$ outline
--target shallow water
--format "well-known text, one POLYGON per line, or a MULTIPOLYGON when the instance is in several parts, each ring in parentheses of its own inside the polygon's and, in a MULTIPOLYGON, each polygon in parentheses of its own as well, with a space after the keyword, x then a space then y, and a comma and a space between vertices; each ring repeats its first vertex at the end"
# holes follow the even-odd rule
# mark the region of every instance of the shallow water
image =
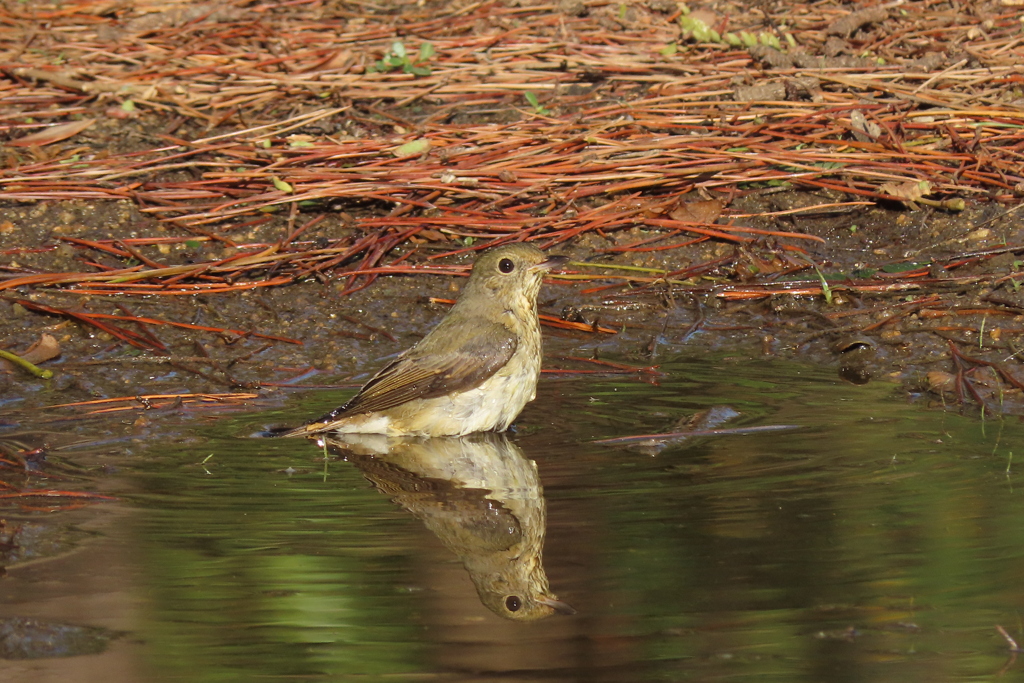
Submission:
MULTIPOLYGON (((124 594, 119 617, 84 610, 74 623, 124 631, 111 647, 130 662, 135 680, 230 681, 273 680, 555 680, 962 681, 1020 672, 997 625, 1021 641, 1024 590, 1024 428, 1016 421, 987 422, 909 403, 896 387, 880 383, 857 387, 840 383, 832 372, 797 365, 718 358, 669 363, 655 382, 620 376, 545 376, 513 439, 444 449, 372 444, 325 450, 303 441, 250 438, 270 423, 296 423, 334 406, 339 396, 312 392, 277 410, 197 422, 136 452, 114 477, 124 486, 117 524, 99 535, 115 548, 105 554, 124 594), (548 591, 577 611, 526 622, 504 619, 485 606, 484 574, 507 578, 535 560, 541 540, 548 591), (674 431, 680 418, 724 405, 740 414, 716 428, 792 425, 789 430, 701 436, 662 448, 595 445, 595 439, 674 431)), ((25 595, 2 616, 39 617, 25 595)), ((15 568, 14 586, 32 584, 25 571, 15 568)), ((80 664, 63 680, 89 680, 80 664)))

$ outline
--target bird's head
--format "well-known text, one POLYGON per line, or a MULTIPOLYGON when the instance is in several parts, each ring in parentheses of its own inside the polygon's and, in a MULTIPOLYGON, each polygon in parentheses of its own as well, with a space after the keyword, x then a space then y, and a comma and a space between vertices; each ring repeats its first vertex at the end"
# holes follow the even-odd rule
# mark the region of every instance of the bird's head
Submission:
POLYGON ((524 305, 533 310, 544 274, 566 262, 566 256, 549 256, 534 246, 522 243, 501 246, 484 252, 475 262, 463 299, 476 300, 480 306, 486 301, 496 303, 504 310, 517 310, 524 305))

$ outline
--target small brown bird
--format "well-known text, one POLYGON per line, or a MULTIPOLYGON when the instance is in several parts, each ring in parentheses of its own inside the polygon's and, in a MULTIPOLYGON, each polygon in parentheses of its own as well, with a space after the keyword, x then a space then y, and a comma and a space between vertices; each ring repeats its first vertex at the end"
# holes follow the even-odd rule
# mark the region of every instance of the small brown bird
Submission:
POLYGON ((517 243, 488 250, 475 263, 463 295, 434 330, 373 377, 350 401, 310 424, 287 432, 281 436, 308 436, 324 432, 382 434, 393 436, 459 436, 477 432, 506 430, 528 401, 534 398, 541 365, 541 338, 537 309, 537 298, 544 273, 566 261, 565 257, 549 257, 532 245, 517 243))

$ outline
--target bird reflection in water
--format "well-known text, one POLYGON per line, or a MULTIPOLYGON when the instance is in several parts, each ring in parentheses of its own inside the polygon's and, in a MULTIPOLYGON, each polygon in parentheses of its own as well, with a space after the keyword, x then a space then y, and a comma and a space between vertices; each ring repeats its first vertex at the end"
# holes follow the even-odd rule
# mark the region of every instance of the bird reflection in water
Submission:
POLYGON ((574 610, 551 593, 542 563, 542 550, 546 529, 546 506, 536 467, 503 433, 481 433, 460 437, 424 438, 358 434, 319 436, 329 451, 355 464, 376 488, 419 519, 463 562, 484 605, 498 616, 517 621, 537 620, 557 613, 574 614, 574 610))

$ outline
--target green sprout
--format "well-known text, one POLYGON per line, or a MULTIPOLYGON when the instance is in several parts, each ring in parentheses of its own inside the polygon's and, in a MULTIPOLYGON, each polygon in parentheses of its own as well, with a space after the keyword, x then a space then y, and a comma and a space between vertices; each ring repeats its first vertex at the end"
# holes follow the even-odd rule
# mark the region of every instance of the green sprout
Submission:
POLYGON ((427 76, 431 74, 431 69, 424 63, 436 54, 431 43, 424 41, 420 46, 418 53, 414 58, 409 55, 402 41, 395 41, 386 55, 368 68, 368 71, 373 72, 387 73, 398 70, 418 76, 427 76))
POLYGON ((690 34, 692 38, 699 42, 708 42, 721 43, 722 39, 718 32, 708 26, 705 22, 698 18, 685 14, 678 19, 682 29, 690 34))
MULTIPOLYGON (((760 44, 771 47, 783 52, 783 45, 779 38, 773 33, 764 32, 753 34, 746 31, 739 31, 738 33, 728 32, 720 35, 698 20, 691 18, 683 17, 679 20, 683 30, 689 32, 689 36, 702 42, 713 42, 727 45, 737 48, 751 48, 760 44)), ((794 48, 798 45, 793 35, 788 32, 781 32, 789 48, 794 48)))
POLYGON ((829 285, 825 275, 819 267, 813 260, 806 256, 800 255, 802 259, 808 263, 815 271, 820 281, 823 294, 827 305, 831 306, 833 303, 833 293, 831 288, 829 285))
POLYGON ((551 113, 549 109, 540 104, 539 100, 536 95, 530 91, 526 91, 523 96, 531 106, 536 114, 543 116, 547 116, 551 113))
POLYGON ((823 272, 819 269, 817 265, 813 265, 815 270, 821 283, 822 291, 827 305, 831 306, 833 303, 833 298, 832 291, 823 272))
MULTIPOLYGON (((1009 283, 1013 289, 1014 293, 1020 292, 1020 283, 1015 279, 1010 279, 1009 283)), ((1024 261, 1018 260, 1014 260, 1012 266, 1013 270, 1017 271, 1021 270, 1021 267, 1024 266, 1024 261)))

